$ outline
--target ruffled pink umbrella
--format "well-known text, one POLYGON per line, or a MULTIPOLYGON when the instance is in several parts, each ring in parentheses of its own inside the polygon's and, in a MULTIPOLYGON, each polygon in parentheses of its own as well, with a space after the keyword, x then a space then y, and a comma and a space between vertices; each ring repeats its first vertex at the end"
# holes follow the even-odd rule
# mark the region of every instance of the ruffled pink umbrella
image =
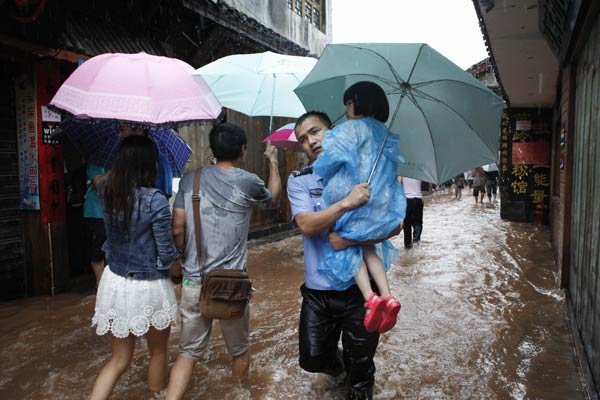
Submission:
POLYGON ((301 152, 302 150, 299 145, 294 131, 295 123, 291 123, 283 126, 264 139, 263 142, 271 141, 272 145, 280 149, 301 152))
POLYGON ((178 125, 194 121, 215 119, 221 112, 221 105, 207 84, 201 79, 191 77, 194 70, 189 64, 177 59, 151 55, 142 52, 135 54, 107 53, 91 58, 77 68, 59 89, 49 105, 66 112, 78 119, 93 119, 123 121, 151 126, 178 125))

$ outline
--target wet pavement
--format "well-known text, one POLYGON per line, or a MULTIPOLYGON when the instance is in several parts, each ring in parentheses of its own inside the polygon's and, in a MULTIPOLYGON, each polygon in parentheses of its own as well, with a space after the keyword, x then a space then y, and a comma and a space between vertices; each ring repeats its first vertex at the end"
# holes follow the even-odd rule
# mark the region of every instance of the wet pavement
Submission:
MULTIPOLYGON (((572 347, 563 292, 559 287, 557 268, 553 261, 549 228, 534 225, 501 221, 498 206, 476 205, 467 190, 460 201, 443 192, 428 196, 424 213, 424 228, 420 246, 402 252, 389 273, 392 291, 403 303, 398 326, 382 336, 375 361, 377 369, 374 399, 586 399, 585 391, 572 347)), ((186 399, 342 399, 344 392, 340 382, 328 377, 303 372, 297 364, 297 327, 300 304, 299 287, 303 278, 301 238, 297 236, 274 243, 258 246, 250 245, 249 271, 257 291, 252 302, 252 364, 250 384, 242 385, 232 380, 223 341, 217 328, 203 362, 197 364, 186 399)), ((90 324, 95 298, 93 293, 81 294, 71 293, 49 298, 33 298, 0 305, 0 357, 2 368, 0 379, 0 399, 82 399, 88 397, 99 369, 111 354, 108 338, 96 336, 90 324)), ((145 383, 147 358, 145 341, 138 340, 134 361, 113 392, 113 399, 149 399, 145 383)), ((177 355, 178 327, 174 327, 170 338, 172 363, 177 355)), ((402 234, 393 240, 399 248, 403 245, 402 234)))

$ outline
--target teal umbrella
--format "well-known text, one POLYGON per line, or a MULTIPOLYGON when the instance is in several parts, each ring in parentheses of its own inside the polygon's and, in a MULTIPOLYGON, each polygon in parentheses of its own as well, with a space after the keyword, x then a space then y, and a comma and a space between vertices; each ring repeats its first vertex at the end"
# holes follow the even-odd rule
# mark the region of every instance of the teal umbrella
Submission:
POLYGON ((311 57, 294 56, 278 54, 270 52, 249 54, 240 54, 223 57, 198 69, 192 74, 196 77, 200 76, 208 85, 223 106, 250 116, 270 116, 269 134, 272 132, 272 120, 273 116, 297 118, 306 111, 293 91, 318 61, 311 57))
POLYGON ((307 110, 317 110, 325 112, 334 120, 344 118, 343 92, 351 85, 360 81, 371 81, 380 85, 386 93, 390 106, 390 116, 386 123, 391 131, 400 135, 399 150, 405 161, 398 169, 399 175, 434 183, 442 183, 463 172, 478 166, 497 161, 501 115, 504 104, 503 100, 469 74, 464 71, 426 44, 328 44, 315 66, 295 91, 307 110))

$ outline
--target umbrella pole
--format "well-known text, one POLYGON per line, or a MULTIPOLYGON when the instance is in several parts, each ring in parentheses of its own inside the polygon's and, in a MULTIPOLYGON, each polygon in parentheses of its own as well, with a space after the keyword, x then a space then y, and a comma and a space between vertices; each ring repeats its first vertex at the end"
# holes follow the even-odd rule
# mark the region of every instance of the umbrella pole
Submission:
POLYGON ((369 176, 367 182, 369 185, 373 176, 378 163, 380 159, 386 143, 391 132, 388 128, 388 130, 385 137, 383 142, 378 152, 376 159, 369 176))
POLYGON ((274 103, 275 92, 276 82, 276 75, 277 74, 273 73, 273 85, 271 101, 271 109, 269 126, 269 130, 268 134, 269 136, 272 132, 273 113, 274 103))
MULTIPOLYGON (((373 167, 367 180, 367 183, 370 184, 372 178, 383 151, 388 138, 391 132, 392 131, 388 128, 387 132, 380 149, 378 153, 373 167)), ((404 99, 405 93, 403 93, 400 98, 390 125, 391 126, 395 120, 398 111, 403 99, 404 99)))

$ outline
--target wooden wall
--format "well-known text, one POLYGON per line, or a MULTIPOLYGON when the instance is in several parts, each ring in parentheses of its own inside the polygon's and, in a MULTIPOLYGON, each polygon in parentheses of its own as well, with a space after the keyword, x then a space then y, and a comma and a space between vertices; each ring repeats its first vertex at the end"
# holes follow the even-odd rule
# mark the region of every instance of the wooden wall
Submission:
MULTIPOLYGON (((241 126, 246 132, 248 139, 246 162, 240 167, 256 174, 266 182, 268 177, 267 164, 263 155, 265 147, 263 140, 269 133, 269 117, 250 117, 232 110, 227 110, 227 121, 241 126)), ((283 191, 278 208, 264 210, 258 209, 253 209, 251 217, 250 227, 251 231, 268 226, 290 222, 291 218, 291 213, 286 191, 287 179, 291 171, 298 169, 302 159, 300 154, 288 151, 279 150, 279 171, 282 181, 283 191)), ((210 150, 208 136, 213 123, 203 123, 180 128, 179 133, 194 151, 191 158, 186 171, 190 170, 202 165, 207 165, 212 154, 210 150)), ((273 117, 273 130, 296 120, 292 118, 273 117)))

